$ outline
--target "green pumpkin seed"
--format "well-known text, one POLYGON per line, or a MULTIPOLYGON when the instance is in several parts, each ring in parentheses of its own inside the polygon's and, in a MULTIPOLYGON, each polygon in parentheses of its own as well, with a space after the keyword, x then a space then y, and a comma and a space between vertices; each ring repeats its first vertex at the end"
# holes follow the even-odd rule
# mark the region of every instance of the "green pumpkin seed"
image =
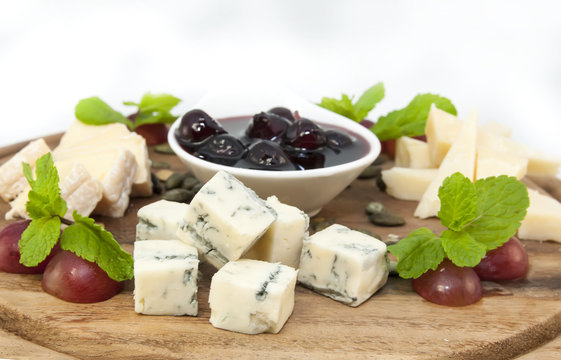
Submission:
POLYGON ((358 177, 360 179, 368 179, 377 177, 381 172, 381 168, 377 166, 373 165, 369 165, 358 177))
POLYGON ((405 220, 401 217, 397 215, 384 211, 385 212, 373 213, 368 216, 369 220, 374 224, 380 226, 400 226, 405 224, 405 220))
POLYGON ((157 176, 153 173, 151 173, 152 189, 154 194, 161 194, 163 190, 161 183, 157 176))
POLYGON ((318 232, 334 224, 335 224, 335 219, 331 218, 316 217, 311 219, 310 220, 310 225, 309 227, 312 233, 318 232))
POLYGON ((385 211, 386 210, 384 206, 384 205, 379 202, 371 202, 369 203, 368 203, 365 209, 366 213, 369 214, 380 213, 385 211))
POLYGON ((194 196, 194 193, 190 191, 181 188, 178 188, 167 191, 161 198, 165 200, 172 201, 186 203, 190 202, 194 196))
POLYGON ((199 182, 200 183, 195 184, 190 190, 195 193, 195 194, 199 192, 200 190, 204 185, 205 184, 203 184, 199 182))
POLYGON ((381 236, 367 229, 365 229, 359 228, 361 229, 353 229, 355 230, 370 236, 375 238, 379 240, 383 239, 382 238, 381 236))
POLYGON ((157 169, 166 169, 170 168, 170 164, 166 162, 160 161, 153 161, 151 167, 157 169))
POLYGON ((175 154, 169 145, 170 144, 164 143, 166 144, 161 144, 154 147, 154 150, 159 153, 164 154, 175 154))
POLYGON ((191 190, 195 185, 199 183, 199 181, 191 175, 190 175, 186 177, 182 182, 181 188, 188 190, 191 190))
POLYGON ((166 180, 165 185, 167 190, 173 189, 177 188, 181 186, 183 181, 188 175, 187 173, 174 173, 166 180))

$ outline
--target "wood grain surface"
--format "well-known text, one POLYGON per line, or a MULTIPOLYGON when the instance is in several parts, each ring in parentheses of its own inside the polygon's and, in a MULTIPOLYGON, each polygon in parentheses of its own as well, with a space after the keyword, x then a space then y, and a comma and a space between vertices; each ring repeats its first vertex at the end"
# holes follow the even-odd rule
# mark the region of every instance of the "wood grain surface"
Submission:
MULTIPOLYGON (((95 304, 73 304, 55 298, 41 291, 40 275, 20 275, 0 273, 0 327, 21 344, 31 343, 29 357, 65 356, 88 359, 109 358, 113 359, 196 358, 234 358, 249 359, 258 357, 291 359, 310 358, 334 359, 347 358, 421 359, 510 359, 522 355, 529 359, 533 351, 544 345, 543 359, 560 349, 551 340, 561 333, 561 244, 529 241, 525 243, 530 256, 530 270, 526 279, 502 283, 484 282, 484 298, 476 304, 458 308, 444 307, 425 301, 412 290, 410 281, 391 276, 385 287, 358 308, 351 308, 297 285, 294 312, 279 334, 246 335, 215 329, 208 321, 211 312, 207 303, 210 280, 215 270, 203 263, 199 292, 199 317, 161 317, 137 315, 133 308, 132 282, 127 282, 124 291, 108 301, 95 304)), ((351 227, 371 230, 386 238, 390 233, 404 236, 414 228, 425 226, 440 232, 442 228, 436 219, 421 220, 411 217, 417 203, 395 200, 377 190, 372 180, 358 180, 321 211, 318 217, 334 218, 338 223, 351 227), (392 211, 406 217, 406 226, 392 228, 377 227, 369 223, 363 209, 369 201, 381 201, 392 211)), ((132 252, 135 235, 136 213, 138 208, 158 198, 133 199, 124 219, 96 218, 112 231, 127 251, 132 252)), ((167 162, 176 170, 185 170, 174 156, 150 152, 154 160, 167 162)), ((0 357, 18 357, 22 347, 10 350, 10 346, 3 347, 2 342, 10 341, 0 335, 0 357)), ((0 203, 0 214, 2 218, 9 205, 0 203)), ((4 156, 14 152, 18 147, 14 146, 4 156)), ((56 143, 58 137, 51 137, 50 144, 56 143)), ((558 188, 560 184, 553 181, 553 187, 558 188)), ((0 219, 0 227, 7 223, 0 219)))

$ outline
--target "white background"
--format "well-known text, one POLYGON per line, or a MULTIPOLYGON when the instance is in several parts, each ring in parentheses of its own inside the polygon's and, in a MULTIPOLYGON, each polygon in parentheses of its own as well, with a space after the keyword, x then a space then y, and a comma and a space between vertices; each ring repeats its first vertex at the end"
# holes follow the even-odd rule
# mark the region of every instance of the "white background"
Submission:
POLYGON ((139 99, 144 92, 169 92, 184 100, 178 112, 194 103, 209 89, 227 80, 257 79, 261 87, 284 86, 316 103, 324 96, 339 97, 342 92, 357 95, 376 82, 383 81, 386 87, 386 98, 369 116, 374 118, 406 105, 418 92, 433 92, 449 97, 458 109, 460 117, 465 117, 472 108, 478 109, 481 123, 496 120, 512 126, 514 139, 561 156, 561 4, 554 1, 323 1, 10 1, 0 0, 0 146, 66 129, 73 120, 74 106, 80 98, 97 95, 120 110, 125 110, 120 101, 139 99))

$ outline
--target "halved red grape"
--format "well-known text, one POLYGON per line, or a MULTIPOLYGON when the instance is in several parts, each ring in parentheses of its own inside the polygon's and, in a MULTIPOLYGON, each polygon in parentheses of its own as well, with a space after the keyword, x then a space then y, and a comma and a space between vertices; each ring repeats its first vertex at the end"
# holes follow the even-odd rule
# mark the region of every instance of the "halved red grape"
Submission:
POLYGON ((446 259, 434 270, 430 270, 416 279, 411 280, 413 287, 417 293, 427 300, 437 304, 449 306, 463 306, 475 303, 481 299, 482 295, 482 287, 480 279, 472 268, 455 266, 450 260, 446 259))
POLYGON ((83 259, 71 252, 63 250, 54 256, 47 266, 44 273, 42 281, 42 287, 44 291, 65 301, 80 303, 90 303, 103 301, 112 297, 120 291, 123 286, 123 282, 118 282, 112 279, 96 264, 83 259))
POLYGON ((290 121, 291 122, 295 121, 295 118, 293 114, 288 108, 282 107, 275 107, 267 111, 268 113, 272 113, 282 117, 290 121))
POLYGON ((254 115, 252 121, 246 131, 246 135, 251 138, 256 138, 280 142, 291 123, 286 119, 273 113, 266 113, 262 112, 254 115))
POLYGON ((189 142, 200 142, 213 135, 221 134, 226 132, 218 122, 202 110, 195 109, 186 113, 182 118, 176 133, 176 137, 189 142))
POLYGON ((300 118, 293 123, 287 130, 286 135, 286 143, 291 146, 302 149, 313 150, 325 146, 327 142, 325 132, 317 125, 310 120, 305 118, 300 118))
POLYGON ((27 267, 20 263, 19 241, 22 234, 31 222, 30 220, 25 220, 12 223, 6 226, 0 233, 0 271, 11 273, 26 274, 35 274, 42 273, 53 256, 60 248, 58 243, 47 258, 34 267, 27 267))
POLYGON ((502 280, 514 280, 525 276, 528 270, 528 255, 523 244, 515 237, 513 237, 499 248, 489 251, 481 261, 474 269, 481 280, 501 281, 502 280))
POLYGON ((166 125, 161 123, 155 124, 145 124, 137 127, 134 131, 145 138, 147 145, 156 145, 164 143, 167 141, 167 137, 168 129, 166 125))

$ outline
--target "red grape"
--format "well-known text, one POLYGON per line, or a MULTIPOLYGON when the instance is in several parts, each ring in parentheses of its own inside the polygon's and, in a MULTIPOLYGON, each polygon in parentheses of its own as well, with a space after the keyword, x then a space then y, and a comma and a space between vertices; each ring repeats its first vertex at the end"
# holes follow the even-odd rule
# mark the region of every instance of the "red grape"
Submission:
POLYGON ((103 301, 109 299, 120 291, 123 286, 123 282, 118 282, 112 279, 96 264, 83 259, 71 252, 63 250, 52 258, 45 270, 42 281, 42 287, 44 291, 63 300, 79 303, 90 303, 103 301))
POLYGON ((134 131, 145 138, 147 145, 156 145, 164 143, 167 141, 167 137, 168 129, 166 125, 162 123, 158 123, 156 124, 146 124, 138 126, 134 131))
POLYGON ((500 247, 496 249, 489 251, 481 261, 474 269, 481 280, 489 280, 494 281, 507 280, 511 280, 524 277, 528 270, 528 255, 522 243, 517 238, 513 237, 500 247))
POLYGON ((0 233, 0 271, 22 274, 35 274, 42 273, 55 252, 59 249, 59 245, 57 244, 52 252, 45 260, 34 267, 27 267, 20 263, 19 241, 22 234, 28 226, 31 221, 29 220, 25 220, 12 223, 5 227, 0 233))
POLYGON ((434 270, 430 270, 416 279, 411 280, 413 287, 417 293, 427 300, 441 305, 452 306, 463 306, 475 303, 482 297, 482 286, 479 278, 472 268, 462 267, 455 266, 450 260, 446 259, 434 270))

